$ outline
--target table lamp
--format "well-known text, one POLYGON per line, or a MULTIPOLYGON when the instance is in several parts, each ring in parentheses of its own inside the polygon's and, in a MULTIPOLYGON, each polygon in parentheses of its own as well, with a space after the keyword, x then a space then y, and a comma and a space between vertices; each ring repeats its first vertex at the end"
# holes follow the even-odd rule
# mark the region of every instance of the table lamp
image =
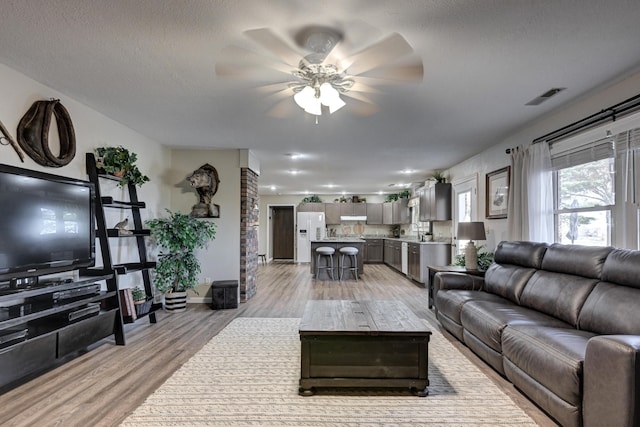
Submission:
POLYGON ((458 225, 458 229, 457 236, 458 240, 469 240, 465 250, 465 267, 470 270, 478 270, 477 257, 477 249, 473 241, 476 240, 486 240, 486 236, 483 222, 460 222, 458 225))

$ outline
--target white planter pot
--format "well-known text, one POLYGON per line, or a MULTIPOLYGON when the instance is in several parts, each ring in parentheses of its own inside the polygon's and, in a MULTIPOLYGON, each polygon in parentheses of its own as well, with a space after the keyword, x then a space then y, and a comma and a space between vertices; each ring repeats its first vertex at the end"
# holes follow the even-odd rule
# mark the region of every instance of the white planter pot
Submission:
POLYGON ((168 293, 164 295, 165 303, 165 310, 168 312, 181 312, 186 310, 187 296, 187 291, 183 292, 174 292, 168 293))

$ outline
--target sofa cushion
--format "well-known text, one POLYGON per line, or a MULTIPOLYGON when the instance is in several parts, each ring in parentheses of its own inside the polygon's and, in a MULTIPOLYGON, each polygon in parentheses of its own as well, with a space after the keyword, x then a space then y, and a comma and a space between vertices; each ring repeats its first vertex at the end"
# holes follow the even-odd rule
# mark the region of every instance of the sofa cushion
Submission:
POLYGON ((604 263, 608 255, 613 249, 612 247, 596 247, 577 245, 570 245, 554 244, 547 248, 540 268, 547 271, 575 275, 590 278, 600 279, 604 263))
POLYGON ((602 280, 608 282, 616 283, 626 286, 640 289, 640 251, 625 250, 621 249, 616 249, 610 253, 605 261, 602 272, 602 280))
POLYGON ((486 271, 484 281, 485 290, 491 293, 505 298, 517 304, 519 303, 520 296, 526 284, 533 274, 535 273, 536 269, 523 267, 514 265, 493 263, 486 271))
POLYGON ((598 280, 569 274, 555 273, 539 270, 530 278, 521 295, 520 300, 521 305, 557 318, 569 323, 573 327, 577 326, 580 311, 589 294, 598 282, 598 280))
POLYGON ((494 254, 494 261, 499 264, 509 264, 532 268, 540 268, 543 257, 547 249, 547 244, 525 241, 503 241, 498 244, 494 254))
POLYGON ((617 334, 640 335, 640 289, 604 282, 600 282, 595 287, 587 299, 580 313, 578 328, 602 334, 612 335, 617 334))
POLYGON ((473 300, 494 301, 499 302, 505 300, 499 296, 482 291, 464 290, 439 291, 436 296, 436 307, 438 308, 438 312, 444 315, 458 324, 461 324, 460 314, 463 306, 466 302, 473 300))
POLYGON ((561 328, 571 328, 569 324, 531 309, 517 305, 505 300, 503 302, 474 300, 476 301, 469 301, 463 305, 460 317, 463 328, 496 351, 502 352, 502 333, 505 327, 518 324, 523 325, 530 325, 553 326, 561 328))
MULTIPOLYGON (((597 334, 589 332, 572 329, 538 326, 514 325, 506 328, 503 333, 502 340, 502 348, 503 356, 536 381, 564 400, 579 407, 582 400, 583 366, 587 343, 589 339, 597 334)), ((509 378, 516 385, 515 379, 509 378)))

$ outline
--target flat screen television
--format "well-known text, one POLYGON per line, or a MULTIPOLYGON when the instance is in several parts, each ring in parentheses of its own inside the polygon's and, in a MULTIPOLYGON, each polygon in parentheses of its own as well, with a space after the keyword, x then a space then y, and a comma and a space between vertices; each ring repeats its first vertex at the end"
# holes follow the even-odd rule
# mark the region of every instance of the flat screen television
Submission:
POLYGON ((93 266, 95 262, 95 189, 93 184, 86 181, 0 164, 0 283, 27 277, 35 277, 93 266))

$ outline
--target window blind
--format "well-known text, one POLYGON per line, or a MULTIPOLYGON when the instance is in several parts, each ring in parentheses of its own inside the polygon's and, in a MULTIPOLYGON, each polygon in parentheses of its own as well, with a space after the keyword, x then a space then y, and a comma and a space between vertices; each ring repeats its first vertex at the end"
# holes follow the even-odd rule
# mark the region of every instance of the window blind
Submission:
POLYGON ((615 154, 614 147, 616 138, 612 137, 607 137, 581 146, 571 150, 554 154, 551 160, 553 170, 558 170, 583 164, 608 158, 613 158, 615 154))

